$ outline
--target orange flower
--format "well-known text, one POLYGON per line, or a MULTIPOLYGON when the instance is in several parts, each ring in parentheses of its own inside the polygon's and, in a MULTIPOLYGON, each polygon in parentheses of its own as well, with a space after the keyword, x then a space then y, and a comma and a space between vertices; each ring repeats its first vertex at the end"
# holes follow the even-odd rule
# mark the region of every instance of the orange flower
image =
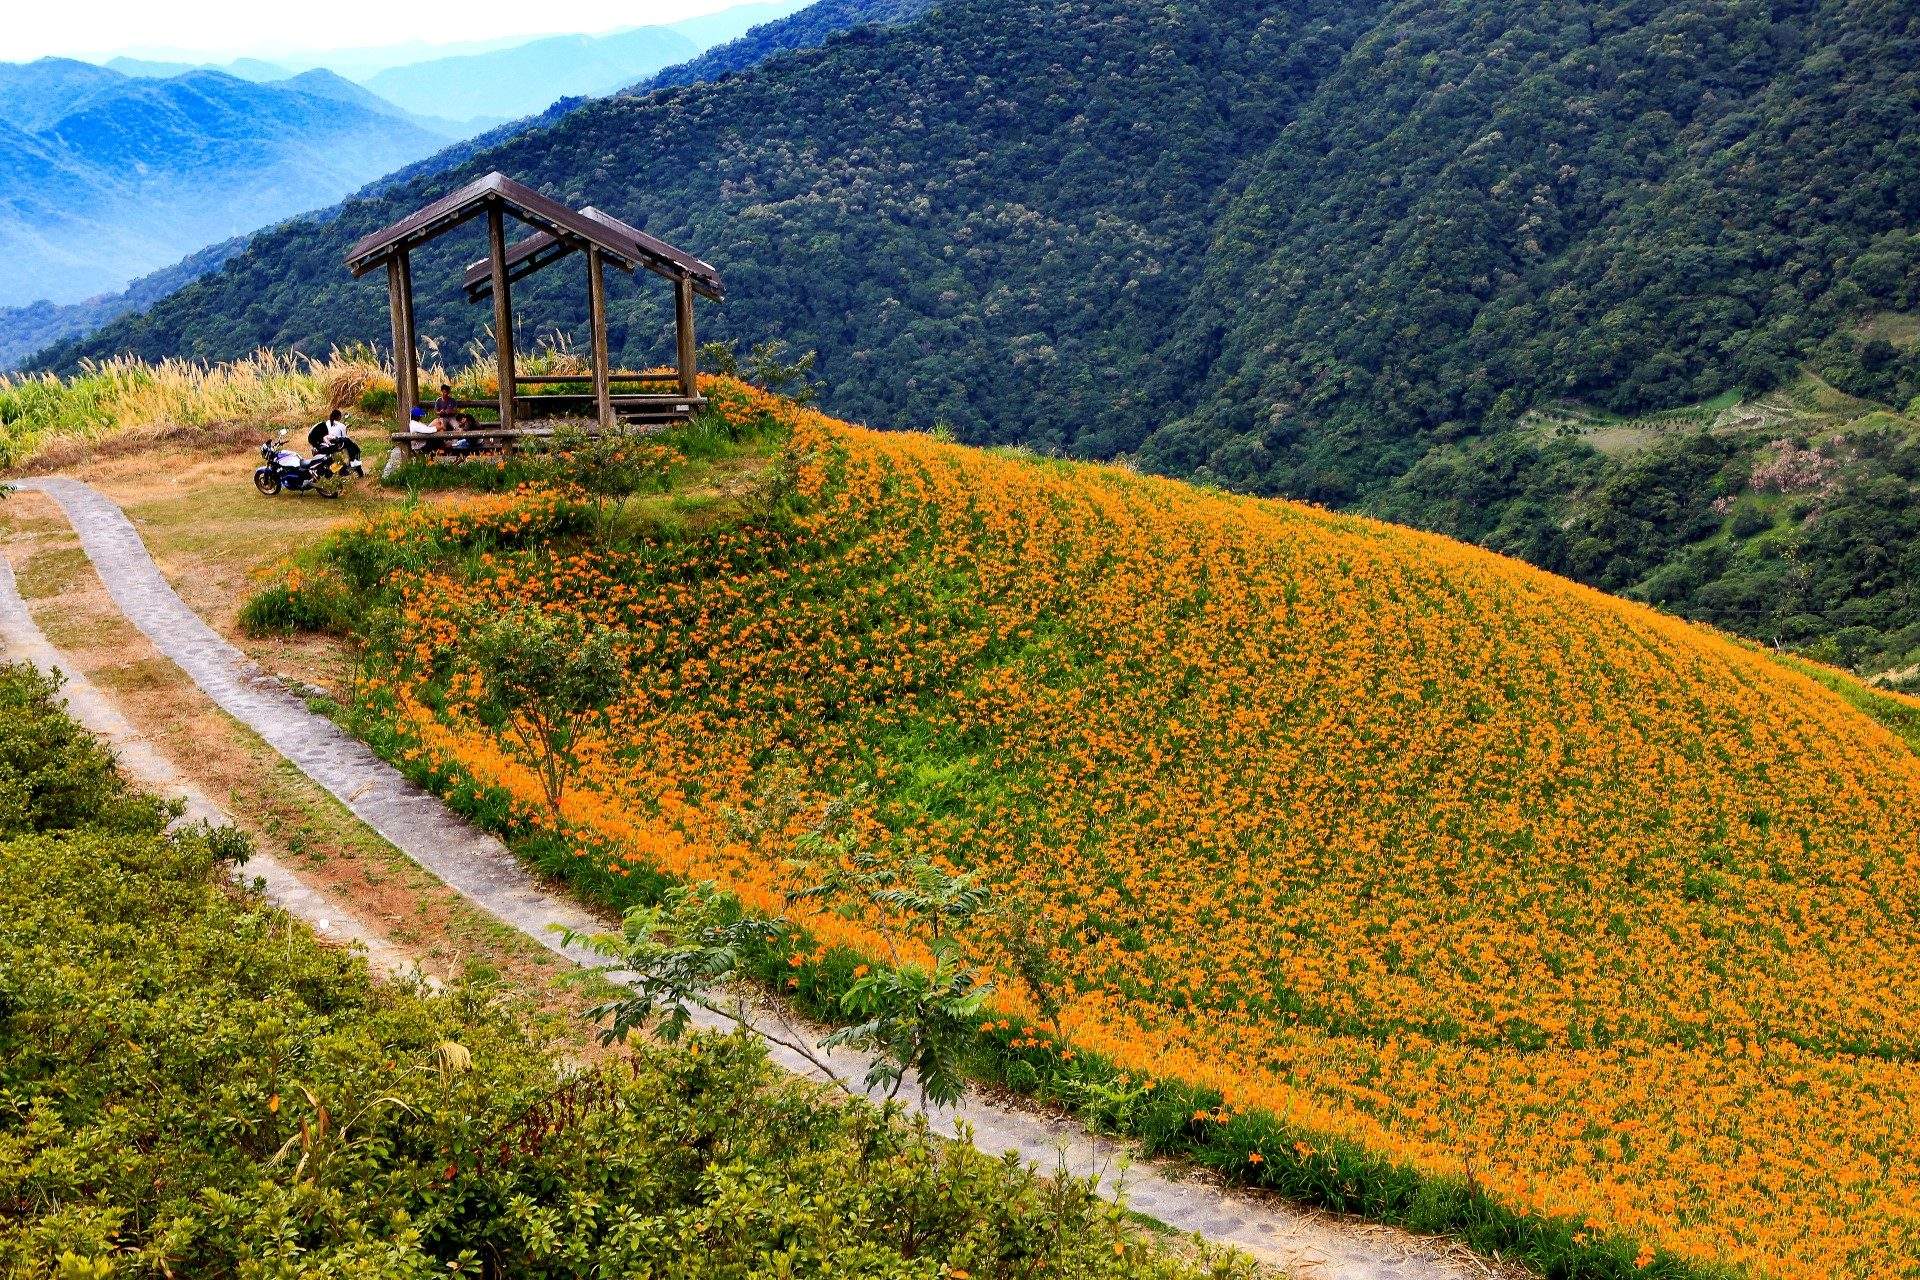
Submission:
MULTIPOLYGON (((1861 1275, 1896 1274, 1919 1249, 1920 1160, 1907 1157, 1920 1091, 1920 940, 1906 924, 1920 914, 1920 758, 1812 679, 1727 638, 1442 538, 1290 504, 1225 495, 1119 470, 968 451, 918 435, 866 432, 715 376, 702 386, 729 421, 782 423, 782 514, 717 518, 616 543, 588 541, 567 496, 548 489, 420 508, 377 526, 417 555, 396 555, 399 634, 377 701, 406 756, 505 798, 519 820, 546 821, 535 769, 480 713, 478 689, 444 674, 480 616, 530 605, 617 630, 632 681, 580 754, 562 817, 612 870, 721 882, 750 909, 779 914, 803 881, 788 856, 827 806, 849 799, 848 840, 877 856, 927 852, 1019 909, 1060 980, 1059 1036, 1015 1033, 1015 1052, 1046 1046, 1233 1101, 1193 1121, 1223 1123, 1239 1111, 1285 1116, 1303 1160, 1343 1143, 1422 1174, 1473 1180, 1512 1211, 1579 1222, 1673 1256, 1793 1280, 1830 1276, 1841 1257, 1861 1275), (794 816, 743 836, 737 816, 791 808, 794 816)), ((927 965, 931 938, 867 915, 812 904, 796 911, 812 946, 927 965)), ((995 985, 983 1026, 1047 1025, 1011 957, 988 938, 962 935, 963 958, 995 985)))

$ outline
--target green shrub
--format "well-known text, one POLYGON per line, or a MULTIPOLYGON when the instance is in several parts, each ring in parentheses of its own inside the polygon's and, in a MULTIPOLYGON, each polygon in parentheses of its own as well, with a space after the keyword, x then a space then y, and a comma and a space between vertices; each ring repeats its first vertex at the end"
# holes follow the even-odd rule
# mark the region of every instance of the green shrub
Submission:
POLYGON ((246 601, 240 613, 240 624, 250 634, 285 633, 302 631, 343 633, 350 629, 358 615, 359 605, 350 591, 335 578, 320 578, 303 581, 297 586, 277 584, 265 588, 246 601))
POLYGON ((366 415, 380 417, 391 416, 398 402, 396 389, 383 383, 370 383, 358 396, 356 402, 357 408, 366 415))
POLYGON ((746 1037, 700 1037, 677 1052, 651 1048, 589 1068, 558 1061, 528 1035, 493 983, 461 977, 444 996, 369 982, 364 966, 249 895, 224 889, 215 871, 244 853, 244 842, 203 827, 164 835, 165 807, 132 795, 101 751, 59 713, 52 684, 19 667, 0 667, 0 720, 10 788, 31 818, 0 833, 0 1272, 15 1276, 748 1276, 1153 1278, 1244 1275, 1226 1263, 1183 1264, 1145 1246, 1127 1216, 1074 1178, 1045 1179, 862 1105, 840 1105, 779 1075, 746 1037))
POLYGON ((110 752, 64 714, 58 694, 60 681, 24 664, 0 664, 0 837, 67 830, 86 825, 103 830, 152 834, 162 827, 170 813, 165 805, 127 789, 110 752))

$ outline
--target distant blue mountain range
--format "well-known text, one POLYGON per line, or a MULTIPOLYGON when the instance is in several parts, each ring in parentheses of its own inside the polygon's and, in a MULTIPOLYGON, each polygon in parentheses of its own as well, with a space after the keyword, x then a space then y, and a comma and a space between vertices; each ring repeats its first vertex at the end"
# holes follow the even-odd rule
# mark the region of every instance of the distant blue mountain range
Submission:
POLYGON ((136 77, 64 58, 0 66, 0 263, 0 305, 74 301, 111 290, 201 248, 336 200, 371 178, 438 150, 464 129, 415 117, 330 72, 317 71, 274 83, 253 83, 222 72, 196 71, 165 79, 136 77))
MULTIPOLYGON (((356 189, 369 192, 456 166, 480 149, 559 120, 591 94, 688 84, 742 69, 772 55, 815 45, 853 26, 902 20, 925 9, 931 0, 776 0, 745 4, 674 24, 589 38, 571 37, 495 49, 467 45, 461 54, 392 66, 382 59, 418 49, 320 52, 271 64, 250 59, 215 67, 121 59, 106 67, 55 58, 24 65, 0 64, 0 254, 10 255, 0 282, 0 370, 15 367, 49 344, 85 335, 222 266, 246 242, 243 234, 328 204, 356 189), (322 134, 350 151, 395 129, 412 154, 391 163, 382 157, 331 194, 298 202, 235 204, 233 219, 205 218, 186 228, 165 227, 177 208, 196 206, 200 193, 165 194, 156 179, 128 176, 149 161, 115 120, 144 120, 154 109, 152 97, 199 106, 210 121, 233 122, 201 97, 233 101, 255 91, 299 100, 310 127, 337 107, 346 128, 322 134), (532 69, 556 46, 584 39, 599 52, 569 65, 599 67, 595 84, 511 122, 449 119, 477 100, 446 92, 408 100, 443 114, 410 112, 352 81, 321 69, 288 76, 287 67, 315 57, 335 58, 372 81, 396 69, 405 85, 489 84, 531 75, 550 96, 558 80, 532 69), (670 67, 634 70, 607 84, 605 68, 651 47, 631 36, 663 31, 705 53, 670 67), (73 154, 95 144, 112 160, 102 167, 73 154), (286 78, 251 85, 247 76, 286 78)), ((160 112, 174 127, 148 140, 210 192, 281 171, 264 157, 240 166, 224 158, 243 149, 231 129, 219 128, 203 145, 184 136, 178 113, 160 112)), ((504 114, 504 97, 476 101, 504 114)), ((285 138, 283 150, 296 154, 301 149, 285 138)))

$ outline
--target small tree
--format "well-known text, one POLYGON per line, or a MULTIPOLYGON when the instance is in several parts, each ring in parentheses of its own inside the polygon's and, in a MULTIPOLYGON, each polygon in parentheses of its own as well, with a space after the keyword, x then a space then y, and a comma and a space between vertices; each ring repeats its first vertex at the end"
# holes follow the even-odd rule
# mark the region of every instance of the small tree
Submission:
POLYGON ((611 1044, 652 1023, 664 1041, 677 1042, 692 1025, 692 1010, 704 1008, 801 1055, 831 1083, 850 1093, 851 1089, 783 1004, 776 1003, 759 1012, 749 1007, 753 959, 782 945, 793 932, 787 921, 745 914, 736 900, 709 881, 669 889, 657 904, 637 906, 626 912, 620 936, 589 936, 562 929, 565 938, 611 958, 633 975, 622 996, 588 1010, 588 1017, 608 1023, 599 1035, 603 1044, 611 1044))
POLYGON ((702 345, 699 352, 700 363, 718 374, 740 377, 764 389, 804 405, 816 401, 822 388, 811 377, 818 353, 809 351, 797 357, 789 357, 789 346, 785 341, 776 339, 759 343, 742 359, 733 340, 710 342, 702 345))
MULTIPOLYGON (((580 939, 634 974, 627 993, 590 1011, 608 1024, 602 1040, 612 1041, 656 1019, 663 1038, 674 1040, 686 1031, 695 1007, 719 1013, 806 1057, 826 1078, 851 1093, 856 1091, 831 1067, 829 1050, 847 1046, 871 1055, 863 1087, 891 1103, 912 1073, 923 1105, 953 1105, 965 1094, 964 1064, 991 988, 962 958, 955 933, 988 907, 989 893, 969 874, 950 872, 921 856, 900 857, 858 849, 857 792, 826 803, 818 820, 794 842, 794 866, 819 876, 819 884, 789 895, 789 903, 817 900, 864 909, 888 946, 889 964, 879 969, 861 965, 838 1003, 856 1021, 816 1041, 780 1002, 754 1013, 746 1005, 754 959, 789 947, 798 930, 787 918, 749 915, 711 883, 670 890, 659 905, 629 911, 622 937, 580 939), (926 938, 935 958, 932 968, 907 960, 900 944, 908 935, 926 938)), ((727 814, 735 835, 746 840, 778 839, 805 804, 798 770, 785 761, 769 770, 748 807, 727 814)))
POLYGON ((1034 912, 1018 902, 1008 902, 997 906, 988 913, 985 932, 990 944, 1005 957, 1006 963, 1025 989, 1036 1010, 1057 1041, 1065 1041, 1059 1018, 1065 1005, 1066 976, 1055 960, 1048 929, 1034 912))
POLYGON ((829 804, 821 825, 800 840, 798 866, 822 872, 818 884, 789 895, 789 902, 821 900, 855 906, 888 945, 890 965, 862 973, 840 999, 841 1010, 860 1020, 823 1038, 822 1048, 852 1047, 873 1055, 864 1085, 870 1090, 884 1089, 888 1101, 896 1097, 909 1069, 916 1075, 922 1104, 957 1104, 965 1090, 964 1061, 991 986, 963 961, 957 936, 990 906, 991 892, 971 874, 948 871, 923 854, 902 855, 858 848, 849 806, 829 804), (933 969, 902 959, 902 932, 924 938, 935 959, 933 969))
POLYGON ((517 609, 483 625, 470 649, 466 667, 478 677, 483 696, 477 710, 484 723, 505 735, 538 779, 553 822, 559 824, 561 803, 577 761, 577 748, 585 732, 600 720, 624 686, 626 669, 618 654, 615 632, 590 628, 574 617, 556 618, 532 609, 517 609))
POLYGON ((942 953, 931 972, 917 965, 875 969, 858 978, 840 999, 842 1010, 863 1020, 831 1033, 819 1042, 823 1048, 852 1047, 872 1054, 864 1085, 870 1090, 884 1088, 887 1101, 897 1096, 909 1068, 916 1074, 922 1105, 946 1106, 959 1102, 965 1091, 964 1060, 991 988, 947 953, 942 953))

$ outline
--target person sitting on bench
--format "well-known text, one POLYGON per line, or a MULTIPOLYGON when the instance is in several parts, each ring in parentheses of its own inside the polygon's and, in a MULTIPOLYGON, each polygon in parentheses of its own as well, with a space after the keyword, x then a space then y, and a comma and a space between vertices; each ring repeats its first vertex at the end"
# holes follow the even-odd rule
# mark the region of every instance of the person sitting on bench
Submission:
POLYGON ((317 453, 331 453, 344 450, 347 456, 349 468, 357 475, 364 476, 360 448, 348 435, 343 412, 336 408, 331 411, 328 418, 314 425, 308 433, 308 441, 311 449, 317 453))
POLYGON ((440 393, 434 403, 434 412, 436 430, 451 430, 457 425, 457 404, 450 384, 442 383, 439 389, 440 393))
POLYGON ((435 446, 431 439, 442 429, 442 421, 438 417, 429 420, 423 410, 416 405, 411 411, 408 429, 410 435, 423 438, 409 443, 409 450, 416 454, 435 451, 435 446))
MULTIPOLYGON (((470 412, 462 411, 456 417, 452 425, 453 430, 463 432, 479 430, 481 426, 470 412)), ((465 437, 450 441, 449 448, 462 451, 475 449, 480 443, 465 437)))

